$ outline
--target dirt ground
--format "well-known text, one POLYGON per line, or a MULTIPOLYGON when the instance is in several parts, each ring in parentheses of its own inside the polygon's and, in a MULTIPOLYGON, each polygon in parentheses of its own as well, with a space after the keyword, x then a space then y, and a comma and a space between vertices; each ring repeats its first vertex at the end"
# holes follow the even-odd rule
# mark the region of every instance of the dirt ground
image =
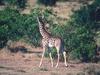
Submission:
MULTIPOLYGON (((77 75, 77 73, 79 73, 83 71, 83 69, 87 67, 90 63, 84 63, 75 64, 67 63, 70 65, 67 67, 65 67, 63 63, 64 62, 60 62, 59 66, 57 67, 59 68, 52 68, 50 64, 50 59, 46 58, 44 58, 43 64, 39 69, 38 65, 39 66, 40 57, 41 59, 42 49, 40 48, 34 48, 31 52, 25 53, 17 52, 19 53, 10 53, 9 51, 3 50, 0 51, 0 75, 77 75)), ((90 64, 92 64, 96 66, 99 66, 100 68, 100 64, 92 63, 90 64)), ((56 60, 54 60, 54 63, 56 63, 56 60)))

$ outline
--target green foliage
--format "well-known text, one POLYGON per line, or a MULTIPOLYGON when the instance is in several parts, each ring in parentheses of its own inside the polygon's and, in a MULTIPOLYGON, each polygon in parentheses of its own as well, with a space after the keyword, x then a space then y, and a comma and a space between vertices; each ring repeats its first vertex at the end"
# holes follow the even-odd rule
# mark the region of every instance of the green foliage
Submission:
POLYGON ((94 6, 97 4, 94 4, 95 2, 91 5, 86 6, 82 7, 80 10, 74 12, 74 14, 70 17, 72 18, 68 21, 68 25, 69 24, 71 28, 70 33, 68 36, 69 36, 68 40, 64 41, 66 42, 66 46, 69 46, 69 50, 71 50, 70 54, 71 58, 75 59, 76 58, 81 59, 79 60, 86 61, 91 60, 95 53, 95 50, 96 44, 94 40, 94 39, 96 32, 96 31, 99 27, 98 23, 97 25, 94 17, 94 15, 91 15, 95 10, 97 6, 94 6))
POLYGON ((9 6, 17 6, 17 8, 25 8, 26 6, 27 0, 3 0, 3 2, 9 6))
POLYGON ((45 4, 43 5, 49 6, 47 5, 52 6, 56 4, 56 0, 38 0, 38 3, 45 4))
POLYGON ((56 0, 59 1, 64 2, 69 0, 56 0))
POLYGON ((0 5, 4 4, 2 3, 4 2, 0 0, 0 5))
POLYGON ((18 0, 3 0, 4 3, 11 5, 15 5, 17 1, 18 0))
POLYGON ((17 0, 17 7, 20 8, 25 8, 26 6, 27 0, 17 0))
POLYGON ((36 19, 36 17, 33 13, 33 15, 26 15, 22 14, 24 15, 20 14, 17 10, 10 9, 8 8, 2 11, 0 11, 0 33, 1 37, 0 35, 1 41, 5 36, 6 39, 4 40, 10 40, 8 39, 14 40, 18 40, 22 38, 26 39, 27 40, 32 43, 34 42, 35 45, 39 45, 38 41, 37 43, 37 38, 39 41, 39 37, 40 35, 38 31, 38 27, 36 19))
MULTIPOLYGON (((0 40, 2 40, 2 42, 0 42, 0 46, 4 47, 2 46, 6 45, 7 40, 14 40, 25 39, 27 43, 28 42, 31 43, 35 46, 39 46, 40 45, 41 35, 40 35, 38 26, 37 17, 39 15, 41 15, 41 9, 37 8, 34 8, 31 13, 30 15, 20 14, 18 10, 13 9, 9 8, 7 8, 1 11, 0 12, 0 40), (5 43, 4 45, 2 44, 5 43)), ((45 10, 43 13, 46 17, 50 16, 48 15, 52 13, 48 12, 48 10, 45 10)))
MULTIPOLYGON (((13 21, 12 17, 15 16, 19 15, 14 13, 16 13, 15 9, 14 11, 10 10, 8 8, 3 11, 0 11, 0 33, 1 37, 0 35, 0 40, 2 40, 2 42, 0 44, 2 48, 4 41, 6 44, 5 39, 6 41, 9 37, 9 34, 11 34, 13 36, 11 33, 13 32, 11 31, 9 32, 9 31, 11 27, 10 23, 11 25, 13 21), (14 16, 14 14, 15 14, 15 15, 14 16), (8 36, 8 37, 7 38, 7 36, 8 36)), ((12 26, 13 26, 13 25, 12 24, 12 26)))
POLYGON ((52 24, 51 26, 51 30, 50 30, 53 34, 54 35, 61 37, 63 38, 61 39, 65 39, 64 40, 66 51, 67 49, 70 53, 69 56, 70 54, 70 59, 79 59, 83 61, 88 62, 89 60, 93 60, 92 59, 95 54, 95 52, 96 44, 94 38, 96 33, 96 29, 97 31, 99 27, 100 29, 100 26, 97 24, 96 23, 93 13, 97 7, 97 4, 94 4, 97 2, 94 2, 94 3, 90 5, 84 6, 79 10, 74 12, 74 13, 71 17, 67 22, 66 24, 62 26, 60 25, 52 24))

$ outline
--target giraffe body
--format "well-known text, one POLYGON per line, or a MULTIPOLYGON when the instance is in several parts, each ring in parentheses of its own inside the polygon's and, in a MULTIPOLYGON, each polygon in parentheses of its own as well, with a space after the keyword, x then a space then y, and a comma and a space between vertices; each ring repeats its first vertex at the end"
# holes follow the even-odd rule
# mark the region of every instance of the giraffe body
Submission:
POLYGON ((51 47, 55 47, 57 51, 58 57, 58 58, 57 62, 56 67, 58 66, 60 53, 61 51, 63 53, 65 64, 65 66, 67 66, 66 57, 66 52, 64 51, 64 47, 63 42, 61 38, 51 36, 45 29, 44 27, 45 23, 43 21, 41 17, 37 17, 37 18, 39 25, 39 29, 42 36, 42 40, 43 52, 42 56, 39 67, 42 65, 42 61, 44 56, 45 50, 48 49, 50 58, 51 60, 52 68, 53 66, 53 59, 51 55, 51 47))

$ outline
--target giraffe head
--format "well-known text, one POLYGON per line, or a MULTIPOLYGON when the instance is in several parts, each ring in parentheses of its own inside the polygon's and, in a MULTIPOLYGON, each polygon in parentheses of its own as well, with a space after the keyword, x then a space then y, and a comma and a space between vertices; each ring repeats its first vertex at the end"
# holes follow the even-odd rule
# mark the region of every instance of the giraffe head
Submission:
POLYGON ((38 22, 40 22, 45 29, 49 29, 50 25, 49 24, 44 16, 40 16, 38 17, 37 18, 38 22))

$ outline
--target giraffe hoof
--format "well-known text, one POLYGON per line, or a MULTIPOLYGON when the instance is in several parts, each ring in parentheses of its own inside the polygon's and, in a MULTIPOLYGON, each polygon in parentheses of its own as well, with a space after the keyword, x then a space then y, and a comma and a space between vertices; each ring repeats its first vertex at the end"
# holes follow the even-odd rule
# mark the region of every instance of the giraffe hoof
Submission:
POLYGON ((65 64, 65 67, 68 67, 68 64, 65 64))
POLYGON ((41 67, 41 65, 38 66, 41 67))

